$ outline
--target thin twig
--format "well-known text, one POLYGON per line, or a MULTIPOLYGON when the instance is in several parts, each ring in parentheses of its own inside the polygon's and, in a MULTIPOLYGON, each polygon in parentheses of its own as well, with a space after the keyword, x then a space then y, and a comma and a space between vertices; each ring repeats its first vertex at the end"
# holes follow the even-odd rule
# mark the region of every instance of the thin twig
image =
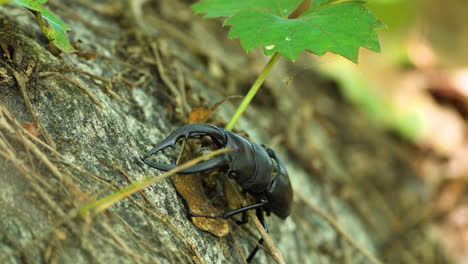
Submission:
POLYGON ((56 144, 55 143, 50 136, 47 131, 39 120, 30 100, 29 95, 28 95, 26 86, 28 81, 29 81, 29 77, 28 76, 24 74, 20 74, 20 73, 10 66, 6 64, 4 64, 12 73, 14 77, 18 84, 20 90, 24 99, 26 106, 29 112, 30 112, 35 123, 37 123, 39 129, 44 137, 46 141, 51 147, 55 149, 56 148, 56 144))
POLYGON ((250 219, 252 219, 257 229, 260 233, 263 239, 266 246, 270 251, 275 262, 279 264, 284 264, 286 263, 281 252, 276 246, 258 219, 258 218, 253 210, 251 210, 248 212, 250 219))
MULTIPOLYGON (((276 246, 273 241, 270 237, 261 223, 253 210, 249 210, 248 213, 249 219, 253 220, 254 225, 261 235, 263 239, 265 244, 265 248, 268 249, 269 252, 276 263, 280 264, 284 264, 286 263, 283 256, 281 252, 276 246)), ((246 201, 241 196, 239 191, 236 191, 235 193, 234 191, 235 197, 244 206, 246 206, 246 201)), ((232 184, 229 180, 227 184, 232 184)), ((236 187, 235 190, 239 190, 236 187)), ((264 245, 258 245, 262 247, 264 245)))
MULTIPOLYGON (((168 230, 172 232, 177 237, 179 242, 183 244, 191 252, 181 252, 185 257, 191 258, 197 263, 205 264, 197 248, 184 233, 183 231, 179 230, 172 220, 166 215, 156 206, 154 202, 152 202, 143 190, 138 191, 143 197, 146 202, 152 207, 151 209, 143 205, 137 201, 133 197, 129 197, 130 202, 131 201, 143 211, 156 218, 162 224, 166 226, 168 230)), ((151 245, 147 238, 140 234, 131 227, 129 223, 121 216, 112 212, 112 216, 120 220, 129 230, 137 239, 133 242, 137 245, 140 244, 146 249, 151 251, 151 245)), ((154 221, 147 219, 148 223, 154 225, 154 221)), ((128 182, 132 183, 131 178, 128 182)))
POLYGON ((60 78, 73 84, 80 88, 84 93, 88 95, 88 96, 98 107, 103 108, 102 104, 96 96, 87 88, 80 82, 74 79, 60 73, 56 72, 42 72, 38 74, 38 77, 45 77, 54 76, 60 78))
POLYGON ((1 262, 7 259, 12 256, 21 254, 24 251, 30 246, 35 243, 39 243, 40 241, 45 240, 47 236, 48 236, 57 230, 59 227, 72 221, 72 219, 76 217, 78 213, 78 210, 71 210, 71 211, 66 214, 68 215, 66 215, 57 221, 55 223, 49 230, 44 232, 37 235, 32 239, 19 246, 14 250, 12 250, 2 255, 0 255, 0 262, 1 262))
MULTIPOLYGON (((58 162, 62 163, 74 169, 83 174, 88 175, 98 180, 99 182, 108 183, 107 179, 103 179, 68 161, 67 158, 39 138, 26 131, 26 129, 21 126, 18 122, 4 106, 0 104, 0 111, 12 125, 6 125, 0 122, 0 126, 8 130, 8 132, 12 134, 12 136, 17 138, 19 141, 24 143, 23 137, 26 135, 31 141, 46 149, 56 156, 56 157, 60 159, 58 162), (21 131, 21 133, 17 132, 21 131)), ((68 178, 66 181, 68 182, 68 178)))
MULTIPOLYGON (((177 227, 171 219, 166 215, 161 212, 161 209, 156 206, 154 202, 150 200, 150 199, 143 190, 139 190, 140 194, 142 195, 144 199, 152 208, 151 209, 139 203, 131 197, 128 198, 135 203, 140 208, 154 217, 159 220, 159 222, 163 224, 172 232, 177 236, 178 240, 184 244, 188 248, 192 251, 191 253, 197 263, 205 263, 202 258, 197 248, 185 234, 180 230, 177 227), (157 215, 155 211, 159 213, 157 215)), ((129 224, 121 216, 117 215, 115 217, 119 218, 125 225, 129 224)), ((134 235, 141 236, 135 232, 134 231, 134 235)), ((130 183, 134 183, 131 180, 130 183)))
POLYGON ((107 223, 103 222, 100 223, 100 224, 105 232, 109 235, 104 235, 99 232, 96 231, 96 229, 92 231, 95 235, 100 237, 103 241, 106 241, 118 250, 125 253, 133 259, 133 263, 142 263, 142 261, 147 262, 149 262, 150 259, 146 257, 142 256, 138 254, 128 246, 124 239, 123 239, 118 235, 115 232, 107 223))
POLYGON ((105 82, 116 82, 112 80, 111 79, 99 76, 83 70, 79 69, 68 68, 56 66, 54 65, 50 65, 50 66, 63 71, 71 72, 75 72, 83 74, 93 79, 94 79, 105 82))
MULTIPOLYGON (((325 180, 325 184, 322 185, 323 188, 322 195, 326 204, 327 204, 331 213, 332 217, 337 218, 337 214, 335 208, 335 207, 330 188, 331 187, 328 180, 329 179, 325 180)), ((339 236, 339 240, 337 241, 338 245, 338 247, 342 249, 343 251, 343 264, 347 264, 351 263, 351 259, 349 249, 347 246, 346 248, 344 242, 344 238, 343 236, 339 236)))
MULTIPOLYGON (((22 139, 22 143, 26 146, 26 148, 32 151, 34 155, 46 165, 52 173, 54 175, 60 180, 63 182, 64 178, 62 174, 58 169, 47 157, 36 145, 27 138, 25 137, 20 138, 22 139)), ((12 126, 5 122, 1 122, 1 127, 5 128, 11 132, 16 130, 12 127, 12 126)), ((1 107, 0 110, 2 110, 1 107)), ((22 132, 24 132, 28 132, 24 131, 22 132)))
POLYGON ((176 64, 175 67, 177 74, 177 81, 179 88, 181 96, 181 102, 184 112, 184 114, 189 112, 189 106, 187 102, 186 89, 184 74, 184 71, 182 70, 182 66, 178 64, 176 64))
MULTIPOLYGON (((185 110, 181 93, 169 76, 167 75, 166 70, 162 62, 161 55, 160 57, 159 51, 155 43, 151 43, 150 46, 153 53, 153 55, 156 61, 156 65, 160 75, 160 78, 169 89, 175 98, 176 103, 177 107, 180 112, 180 114, 179 118, 182 119, 186 118, 185 110)), ((181 120, 184 121, 186 120, 181 120)))
POLYGON ((363 247, 360 245, 353 239, 346 232, 338 223, 338 222, 324 212, 319 208, 312 203, 306 198, 304 194, 294 189, 294 195, 304 202, 309 209, 310 209, 316 214, 323 218, 327 222, 329 223, 331 227, 349 243, 372 263, 375 264, 384 264, 375 257, 363 247))
POLYGON ((121 190, 99 200, 90 203, 84 206, 80 211, 80 215, 84 216, 89 212, 97 213, 101 212, 122 199, 151 185, 161 181, 171 176, 179 171, 190 167, 206 159, 213 158, 211 157, 229 152, 231 150, 228 148, 222 148, 200 157, 191 160, 163 174, 157 177, 146 177, 136 182, 125 187, 121 190))

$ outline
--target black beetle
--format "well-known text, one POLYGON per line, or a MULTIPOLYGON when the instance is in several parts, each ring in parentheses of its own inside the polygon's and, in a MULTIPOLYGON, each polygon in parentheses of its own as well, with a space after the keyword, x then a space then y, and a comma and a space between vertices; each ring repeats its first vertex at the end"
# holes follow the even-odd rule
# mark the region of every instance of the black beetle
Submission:
MULTIPOLYGON (((214 144, 219 148, 230 148, 231 151, 195 165, 189 168, 179 171, 180 174, 190 174, 204 171, 216 168, 219 168, 241 185, 244 191, 256 198, 257 203, 240 208, 223 214, 219 216, 206 216, 190 214, 195 217, 220 218, 228 218, 239 213, 243 213, 242 221, 237 222, 240 224, 247 223, 247 218, 246 211, 256 209, 256 215, 268 233, 268 228, 266 222, 263 217, 263 209, 268 215, 272 212, 284 220, 290 214, 293 197, 292 187, 285 167, 283 163, 278 157, 275 151, 247 140, 240 136, 230 131, 208 124, 190 124, 181 127, 174 131, 165 139, 150 151, 143 159, 144 163, 159 170, 167 171, 177 167, 173 164, 162 164, 149 161, 149 157, 168 147, 174 147, 178 140, 182 138, 198 138, 204 136, 210 136, 214 144)), ((258 249, 258 244, 246 260, 250 262, 258 249)), ((260 239, 259 244, 263 244, 263 239, 260 239)))

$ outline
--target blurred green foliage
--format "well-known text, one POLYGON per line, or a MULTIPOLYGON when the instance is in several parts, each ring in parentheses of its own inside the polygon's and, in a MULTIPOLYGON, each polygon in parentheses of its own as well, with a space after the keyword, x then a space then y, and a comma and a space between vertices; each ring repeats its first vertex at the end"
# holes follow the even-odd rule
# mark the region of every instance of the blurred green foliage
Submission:
MULTIPOLYGON (((383 87, 375 87, 375 82, 370 83, 369 78, 366 74, 374 74, 376 73, 363 71, 362 67, 350 64, 344 61, 327 61, 319 64, 320 71, 327 76, 338 82, 344 96, 361 110, 366 113, 375 124, 388 130, 393 131, 407 139, 412 140, 417 140, 421 137, 424 126, 421 116, 417 109, 412 108, 408 105, 408 109, 399 109, 395 103, 383 93, 378 92, 383 87)), ((375 65, 371 67, 387 67, 397 69, 407 68, 411 63, 408 57, 407 48, 407 44, 408 35, 414 30, 413 26, 419 15, 420 1, 416 0, 411 1, 401 0, 375 0, 368 1, 368 5, 372 12, 387 25, 387 28, 378 30, 382 48, 381 54, 375 56, 371 59, 368 57, 361 58, 360 64, 372 63, 376 60, 384 60, 379 65, 375 65)), ((382 82, 387 80, 383 75, 382 82)))
POLYGON ((356 66, 346 62, 340 61, 328 62, 319 67, 323 74, 335 80, 338 84, 345 98, 352 103, 362 111, 366 113, 371 121, 378 126, 391 131, 395 132, 405 138, 411 140, 416 140, 420 138, 424 125, 417 109, 407 109, 404 111, 400 111, 393 102, 380 93, 376 91, 375 87, 371 87, 370 83, 364 74, 356 66))

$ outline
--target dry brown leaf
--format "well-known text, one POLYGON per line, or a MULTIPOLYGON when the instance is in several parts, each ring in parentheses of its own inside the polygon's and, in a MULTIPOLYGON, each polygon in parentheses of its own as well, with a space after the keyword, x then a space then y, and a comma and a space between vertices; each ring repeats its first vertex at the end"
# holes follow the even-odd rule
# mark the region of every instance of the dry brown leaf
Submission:
POLYGON ((466 263, 468 260, 468 206, 461 206, 451 211, 444 223, 439 226, 440 236, 447 250, 449 255, 455 259, 455 263, 466 263))
MULTIPOLYGON (((201 215, 209 215, 211 216, 223 214, 223 211, 213 206, 209 201, 202 183, 205 174, 198 173, 196 174, 177 174, 172 177, 172 180, 179 194, 184 198, 191 213, 201 215)), ((212 219, 201 217, 192 217, 193 224, 199 228, 211 233, 216 236, 221 237, 225 236, 229 233, 230 229, 228 221, 222 218, 212 219)), ((178 165, 192 158, 194 151, 190 151, 197 146, 189 147, 190 143, 184 142, 183 153, 179 156, 178 165)))
POLYGON ((197 109, 193 109, 189 114, 188 124, 202 123, 205 123, 211 115, 213 111, 213 110, 205 108, 195 108, 197 109))
MULTIPOLYGON (((208 203, 209 200, 204 191, 203 184, 202 186, 203 175, 199 174, 191 174, 187 175, 177 174, 172 177, 172 180, 179 194, 184 198, 191 213, 202 215, 219 215, 224 212, 208 203)), ((227 220, 219 218, 217 219, 212 219, 201 217, 192 217, 193 224, 199 228, 219 237, 226 236, 229 232, 230 228, 227 220)))
POLYGON ((463 181, 452 181, 442 187, 442 188, 437 196, 437 201, 436 201, 434 210, 439 213, 444 213, 452 211, 463 197, 466 192, 467 186, 463 181))
POLYGON ((37 137, 41 135, 40 129, 39 128, 37 124, 37 123, 30 122, 26 122, 22 124, 22 127, 26 129, 30 134, 37 137))
POLYGON ((74 53, 79 57, 84 58, 86 60, 90 60, 95 59, 98 55, 99 54, 92 53, 76 52, 74 53))
POLYGON ((212 107, 208 108, 203 107, 194 109, 189 113, 189 121, 188 119, 189 124, 200 123, 205 123, 211 116, 214 111, 223 103, 228 100, 235 98, 242 98, 242 96, 228 96, 213 105, 212 107))

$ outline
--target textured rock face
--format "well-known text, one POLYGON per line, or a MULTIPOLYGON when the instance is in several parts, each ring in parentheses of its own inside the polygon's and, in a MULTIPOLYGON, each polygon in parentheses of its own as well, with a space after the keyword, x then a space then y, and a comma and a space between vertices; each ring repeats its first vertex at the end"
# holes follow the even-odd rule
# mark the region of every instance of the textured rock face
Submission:
MULTIPOLYGON (((170 115, 184 119, 188 110, 203 104, 212 105, 228 93, 215 87, 229 86, 229 75, 235 75, 233 82, 238 85, 251 78, 245 56, 233 48, 227 47, 225 57, 217 59, 221 44, 212 42, 206 48, 196 40, 187 47, 187 37, 173 31, 187 22, 188 6, 177 1, 163 1, 157 5, 162 11, 149 4, 139 7, 139 1, 130 2, 128 7, 110 6, 111 15, 99 11, 99 5, 90 6, 79 1, 66 1, 68 8, 56 4, 57 11, 72 28, 71 39, 77 41, 82 51, 97 54, 97 58, 90 60, 72 54, 56 57, 47 50, 43 37, 27 11, 11 4, 0 7, 0 15, 5 19, 0 34, 0 44, 5 43, 11 53, 10 59, 2 54, 0 71, 0 263, 242 263, 259 236, 253 225, 238 227, 232 222, 231 234, 221 240, 198 229, 187 218, 187 208, 169 180, 165 180, 120 201, 105 211, 93 216, 77 217, 77 210, 89 202, 108 195, 141 178, 160 173, 142 164, 140 157, 182 122, 170 120, 170 115), (34 122, 35 126, 44 126, 40 137, 29 136, 20 126, 26 122, 34 122), (224 70, 224 79, 202 77, 218 72, 212 68, 224 70), (177 7, 181 11, 172 25, 167 18, 177 7), (231 52, 244 59, 226 60, 231 52), (125 23, 117 19, 119 15, 126 18, 125 23), (202 57, 209 59, 208 66, 203 62, 202 57), (180 87, 186 87, 184 97, 180 87)), ((292 216, 283 222, 274 216, 268 218, 271 236, 288 263, 372 263, 356 247, 304 202, 309 200, 331 215, 356 243, 376 255, 394 261, 392 252, 381 246, 391 242, 390 222, 405 216, 396 206, 403 200, 410 206, 421 200, 414 187, 420 188, 419 183, 412 181, 413 174, 386 137, 372 128, 355 112, 331 93, 318 89, 305 93, 299 88, 289 87, 287 99, 280 81, 282 65, 278 75, 272 78, 265 93, 251 109, 239 126, 257 142, 274 144, 273 136, 280 135, 282 144, 275 143, 286 163, 295 190, 300 194, 294 203, 292 216), (327 125, 311 117, 310 103, 329 120, 327 125)), ((218 119, 227 119, 234 106, 227 104, 218 112, 218 119)), ((272 263, 268 253, 260 252, 255 260, 259 263, 272 263)), ((188 33, 200 32, 200 23, 198 19, 188 33)), ((168 158, 161 156, 162 161, 170 162, 168 158)))

